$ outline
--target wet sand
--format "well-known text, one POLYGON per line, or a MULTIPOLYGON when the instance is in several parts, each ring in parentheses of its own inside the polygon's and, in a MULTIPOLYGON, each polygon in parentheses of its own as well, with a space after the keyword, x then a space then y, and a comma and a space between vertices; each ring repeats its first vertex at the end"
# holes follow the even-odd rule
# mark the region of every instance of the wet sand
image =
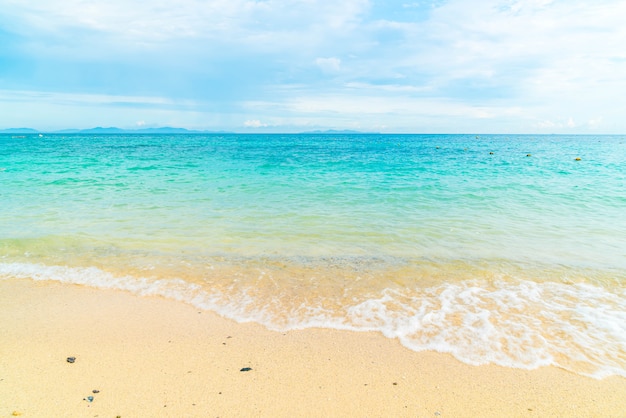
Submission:
POLYGON ((619 377, 596 380, 551 367, 530 371, 491 366, 468 366, 445 354, 430 352, 413 352, 379 334, 316 329, 278 333, 254 324, 239 324, 185 304, 156 297, 139 297, 120 291, 102 290, 50 282, 35 282, 27 280, 0 280, 0 416, 49 417, 55 416, 88 417, 239 417, 243 416, 424 417, 626 417, 626 379, 619 377), (72 364, 67 357, 76 357, 72 364))

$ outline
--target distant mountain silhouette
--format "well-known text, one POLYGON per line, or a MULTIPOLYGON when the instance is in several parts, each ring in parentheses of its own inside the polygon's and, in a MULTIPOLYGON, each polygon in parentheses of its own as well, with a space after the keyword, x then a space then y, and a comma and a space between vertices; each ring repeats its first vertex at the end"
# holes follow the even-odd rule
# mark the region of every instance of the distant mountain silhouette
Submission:
POLYGON ((100 134, 98 133, 106 134, 121 133, 125 133, 125 130, 115 127, 97 127, 93 128, 80 130, 77 132, 82 133, 93 133, 100 134))
POLYGON ((166 127, 152 128, 128 129, 123 129, 115 127, 97 127, 95 128, 78 130, 77 133, 106 134, 136 134, 134 133, 143 134, 172 134, 177 133, 181 134, 190 133, 202 133, 207 131, 190 130, 183 128, 166 127))
POLYGON ((0 130, 0 134, 36 134, 40 132, 36 130, 29 128, 8 128, 10 129, 6 129, 0 130))
POLYGON ((227 131, 213 131, 189 130, 184 128, 166 127, 151 128, 131 129, 124 129, 116 127, 93 127, 95 128, 83 129, 66 129, 49 132, 50 131, 40 131, 30 128, 12 128, 0 130, 0 134, 36 134, 40 133, 63 134, 179 134, 202 133, 227 133, 227 131))
POLYGON ((172 133, 205 133, 209 131, 189 130, 184 128, 166 127, 160 127, 158 128, 143 128, 127 132, 156 134, 163 133, 171 134, 172 133))
MULTIPOLYGON (((115 127, 96 127, 85 129, 66 129, 54 131, 41 131, 30 128, 12 128, 0 130, 0 134, 37 134, 41 133, 60 134, 197 134, 207 134, 216 133, 221 134, 233 132, 229 131, 190 130, 185 128, 167 127, 156 127, 133 129, 126 129, 115 127)), ((365 132, 354 130, 340 130, 330 129, 328 130, 318 130, 299 132, 302 134, 374 134, 378 132, 365 132)))

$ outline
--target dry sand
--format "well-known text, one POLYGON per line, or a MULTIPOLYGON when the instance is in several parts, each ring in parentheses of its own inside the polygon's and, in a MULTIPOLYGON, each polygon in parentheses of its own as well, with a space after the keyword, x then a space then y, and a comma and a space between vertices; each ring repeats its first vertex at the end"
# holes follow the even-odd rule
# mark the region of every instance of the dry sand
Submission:
POLYGON ((322 417, 626 417, 626 379, 617 377, 595 380, 550 367, 532 371, 509 369, 496 366, 468 366, 445 354, 429 352, 415 353, 378 334, 315 329, 277 333, 255 324, 239 324, 182 303, 155 297, 140 297, 121 292, 54 283, 0 279, 0 417, 240 417, 251 416, 274 417, 311 416, 322 417), (76 357, 75 363, 67 363, 67 357, 76 357))

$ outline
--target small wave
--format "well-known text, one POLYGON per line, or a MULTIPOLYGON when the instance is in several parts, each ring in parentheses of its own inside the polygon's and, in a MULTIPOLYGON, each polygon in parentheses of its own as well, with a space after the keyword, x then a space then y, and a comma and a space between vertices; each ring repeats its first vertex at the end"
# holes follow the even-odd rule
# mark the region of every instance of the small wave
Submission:
POLYGON ((624 357, 626 353, 626 313, 621 308, 626 304, 626 294, 617 295, 595 286, 582 283, 570 285, 550 282, 546 283, 523 282, 516 284, 497 282, 489 290, 477 281, 467 281, 459 284, 449 284, 427 289, 419 294, 406 295, 407 292, 387 291, 380 298, 368 300, 349 309, 348 319, 359 328, 379 329, 389 338, 397 338, 407 347, 417 351, 430 350, 450 353, 463 362, 474 365, 493 363, 503 366, 530 369, 553 364, 582 374, 600 378, 615 374, 626 376, 624 357))
POLYGON ((236 280, 228 286, 217 289, 175 278, 169 279, 115 275, 94 267, 70 267, 23 263, 0 263, 0 279, 13 278, 56 281, 100 288, 125 290, 141 296, 156 295, 187 303, 199 308, 214 311, 223 316, 241 322, 258 322, 273 330, 284 330, 320 327, 358 331, 377 331, 389 338, 397 338, 408 348, 417 351, 430 350, 452 354, 459 360, 472 365, 493 364, 508 367, 528 369, 551 365, 596 378, 602 378, 613 375, 626 376, 626 290, 622 287, 608 289, 587 283, 534 282, 525 280, 514 282, 499 280, 493 281, 467 280, 424 288, 387 289, 359 300, 353 299, 321 303, 313 298, 296 306, 291 305, 281 293, 261 295, 252 287, 239 287, 236 280))

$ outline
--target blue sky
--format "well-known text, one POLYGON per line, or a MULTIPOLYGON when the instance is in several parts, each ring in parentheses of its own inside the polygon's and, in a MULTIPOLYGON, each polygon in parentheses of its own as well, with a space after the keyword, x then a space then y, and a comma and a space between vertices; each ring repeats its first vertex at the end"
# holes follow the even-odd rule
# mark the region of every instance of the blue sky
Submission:
POLYGON ((30 127, 42 130, 112 126, 127 128, 170 126, 198 129, 249 132, 295 132, 322 129, 349 129, 380 132, 475 133, 626 133, 626 0, 437 0, 433 1, 317 0, 0 0, 0 128, 30 127))

